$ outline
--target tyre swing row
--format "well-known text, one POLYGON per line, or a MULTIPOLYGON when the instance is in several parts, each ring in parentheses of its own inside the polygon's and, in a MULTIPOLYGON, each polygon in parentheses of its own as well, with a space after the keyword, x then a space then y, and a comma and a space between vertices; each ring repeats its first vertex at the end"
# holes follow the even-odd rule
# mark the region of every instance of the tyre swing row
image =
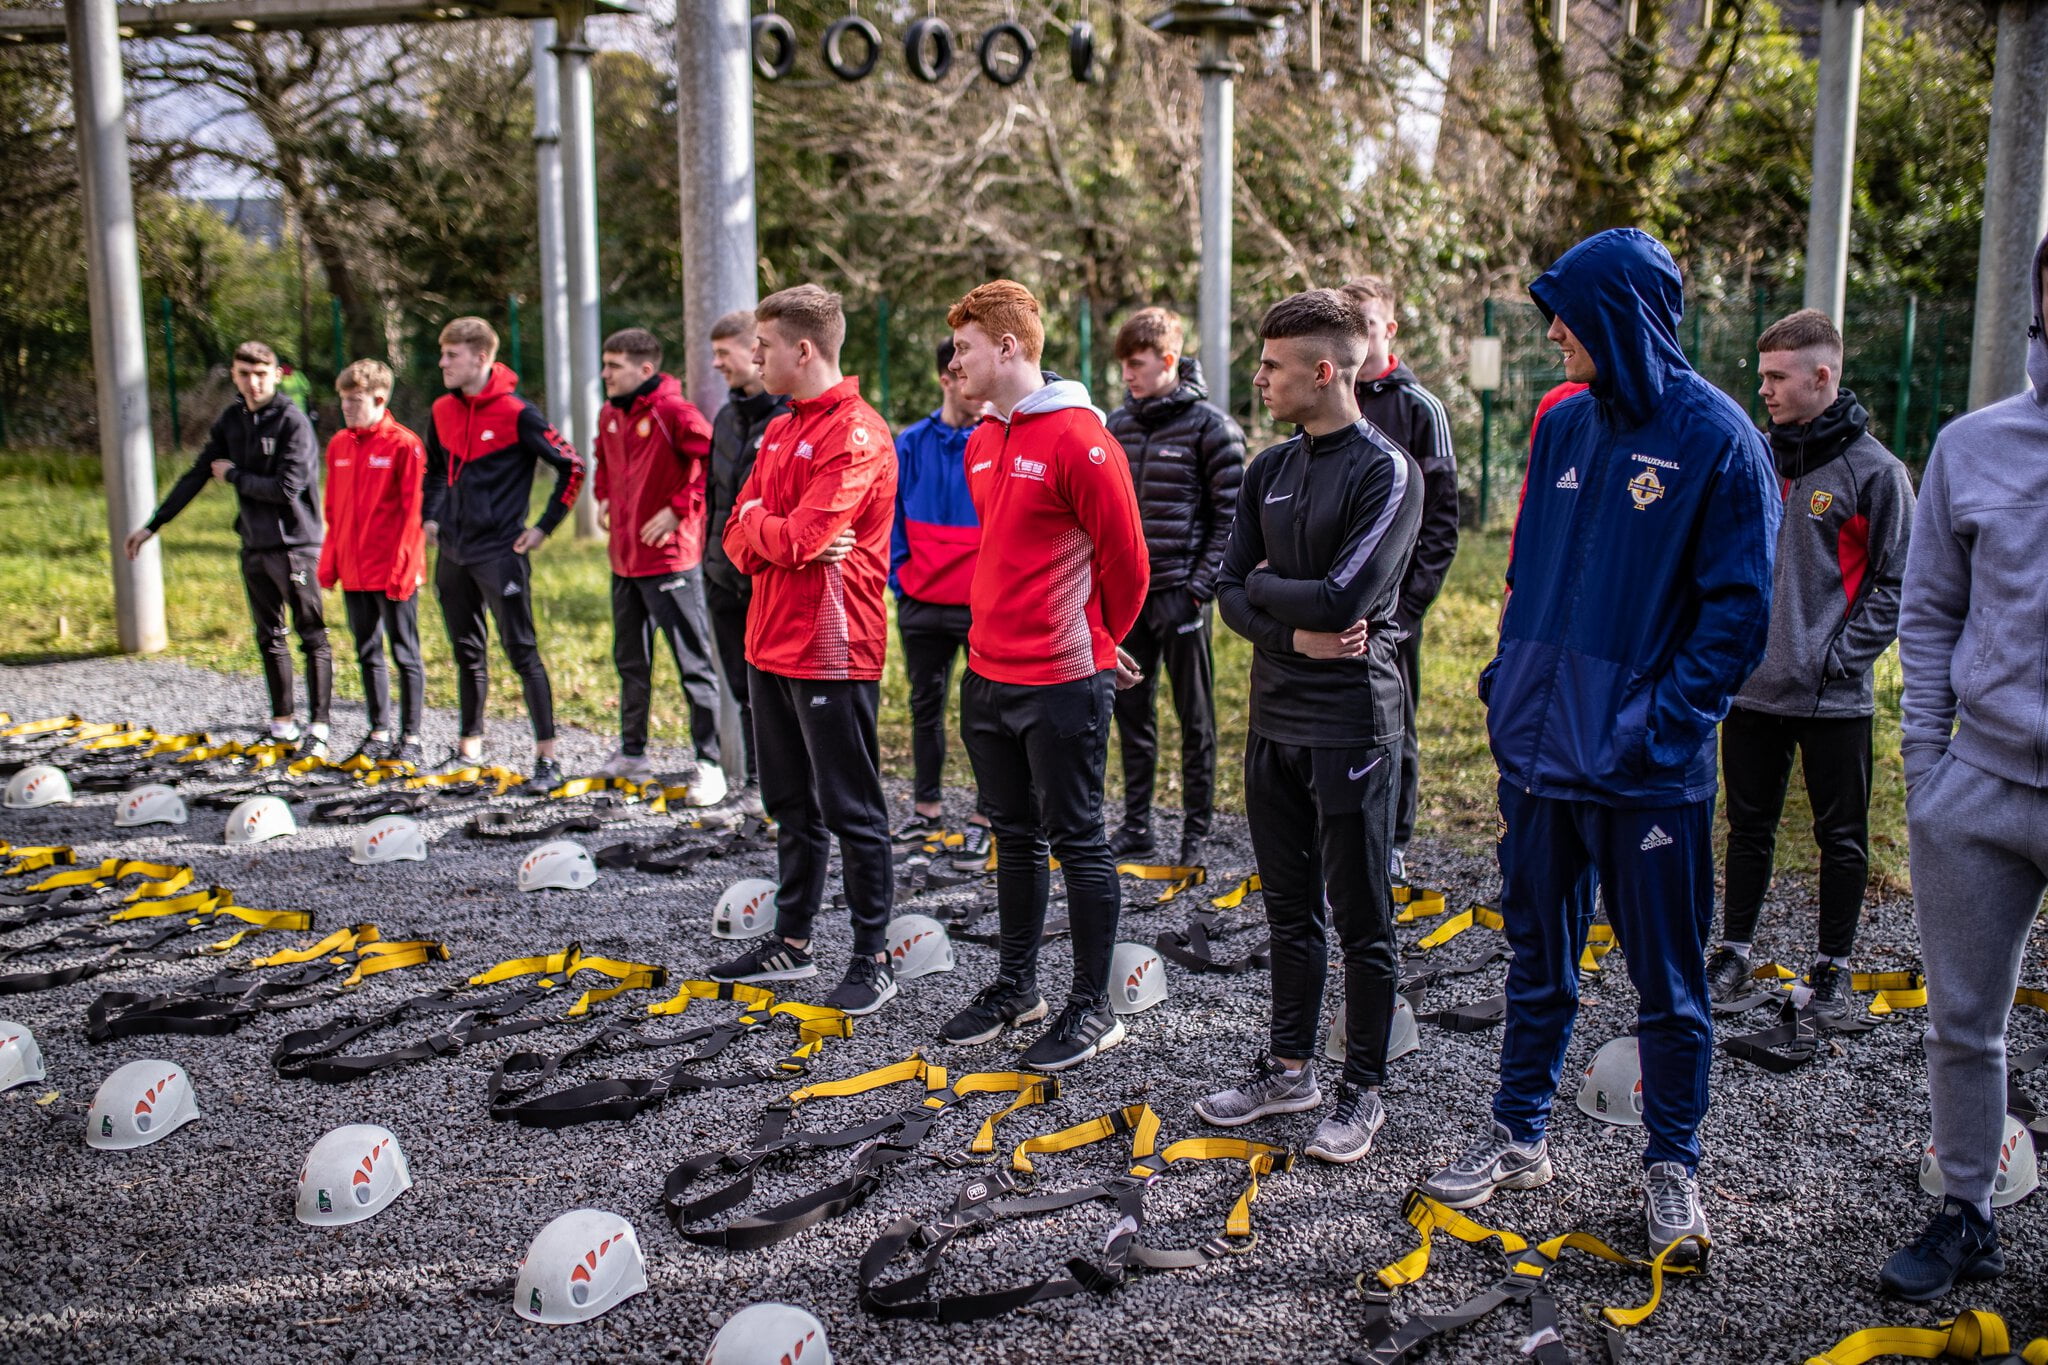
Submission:
MULTIPOLYGON (((827 26, 818 42, 821 59, 828 72, 843 82, 857 82, 871 76, 881 61, 886 40, 877 25, 859 14, 855 3, 849 3, 849 12, 827 26)), ((961 41, 947 21, 930 12, 905 27, 901 40, 905 68, 919 82, 935 86, 949 76, 961 51, 961 41)), ((1022 24, 1011 18, 992 25, 982 33, 973 51, 981 74, 1000 87, 1013 86, 1027 74, 1038 54, 1038 39, 1022 24)), ((800 49, 796 26, 770 6, 751 20, 751 52, 756 75, 764 81, 778 81, 793 72, 800 49)), ((1066 26, 1069 74, 1077 83, 1093 83, 1097 59, 1094 26, 1084 19, 1066 26)))

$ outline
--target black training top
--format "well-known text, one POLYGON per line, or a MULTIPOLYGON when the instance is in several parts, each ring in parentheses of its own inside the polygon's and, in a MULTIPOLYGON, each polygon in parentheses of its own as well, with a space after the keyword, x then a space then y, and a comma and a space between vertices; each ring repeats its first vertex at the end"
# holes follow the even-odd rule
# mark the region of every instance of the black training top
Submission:
POLYGON ((318 478, 320 455, 311 425, 305 413, 280 392, 258 409, 250 410, 239 396, 222 412, 190 467, 181 475, 148 522, 151 532, 159 532, 206 486, 214 460, 225 459, 232 463, 225 477, 237 494, 236 529, 247 552, 319 546, 324 534, 318 478))
POLYGON ((1392 744, 1402 735, 1402 703, 1394 623, 1403 573, 1416 541, 1423 503, 1423 480, 1416 461, 1363 419, 1351 426, 1314 439, 1304 433, 1260 453, 1246 470, 1231 538, 1219 573, 1219 608, 1226 623, 1256 646, 1251 673, 1251 729, 1266 739, 1324 749, 1392 744), (1368 654, 1354 659, 1316 660, 1294 651, 1294 631, 1340 632, 1362 618, 1368 621, 1368 654))

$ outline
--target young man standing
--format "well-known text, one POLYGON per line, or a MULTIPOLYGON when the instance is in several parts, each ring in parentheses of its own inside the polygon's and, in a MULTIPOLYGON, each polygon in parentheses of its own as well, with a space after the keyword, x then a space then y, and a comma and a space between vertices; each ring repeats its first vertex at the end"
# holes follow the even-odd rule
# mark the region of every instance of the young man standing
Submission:
POLYGON ((955 345, 952 367, 964 403, 991 411, 967 444, 967 479, 984 532, 972 579, 969 669, 963 685, 963 736, 997 843, 997 889, 1001 939, 997 977, 941 1029, 943 1042, 966 1045, 993 1040, 1009 1027, 1046 1017, 1035 974, 1050 892, 1049 853, 1060 861, 1072 927, 1073 981, 1064 1009, 1022 1056, 1025 1066, 1045 1072, 1067 1070, 1124 1041, 1124 1027, 1108 1003, 1108 977, 1122 895, 1104 831, 1103 784, 1113 691, 1138 679, 1116 642, 1134 625, 1146 596, 1148 569, 1142 523, 1126 458, 1078 382, 1045 380, 1039 367, 1044 338, 1038 302, 1021 284, 1000 279, 971 290, 947 314, 955 345))
POLYGON ((1406 882, 1405 852, 1413 836, 1419 803, 1419 738, 1417 726, 1423 618, 1441 590, 1457 549, 1459 530, 1458 476, 1448 417, 1442 404, 1391 351, 1399 328, 1396 292, 1385 278, 1369 275, 1350 280, 1340 291, 1358 307, 1366 323, 1366 348, 1355 388, 1362 416, 1417 460, 1422 473, 1422 520, 1415 547, 1402 579, 1395 629, 1401 632, 1397 652, 1404 685, 1404 708, 1397 811, 1390 867, 1395 882, 1406 882))
POLYGON ((713 418, 711 468, 707 486, 707 531, 704 554, 704 577, 707 605, 724 678, 737 703, 745 747, 744 782, 740 803, 759 812, 758 771, 744 647, 751 580, 734 566, 723 545, 723 531, 737 503, 737 494, 750 474, 768 424, 788 408, 787 397, 767 392, 754 356, 757 325, 752 311, 740 310, 721 316, 711 329, 713 364, 729 386, 728 400, 713 418))
POLYGON ((1211 604, 1243 474, 1246 438, 1235 422, 1208 401, 1198 361, 1182 354, 1185 332, 1179 316, 1156 306, 1131 315, 1114 340, 1128 397, 1106 422, 1127 455, 1142 514, 1151 571, 1150 590, 1137 622, 1122 643, 1144 678, 1114 697, 1124 775, 1124 818, 1110 849, 1119 860, 1146 860, 1156 857, 1152 810, 1157 768, 1156 669, 1163 662, 1181 731, 1183 821, 1176 861, 1183 866, 1200 864, 1212 822, 1216 738, 1214 712, 1211 604))
POLYGON ((1886 1260, 1879 1279, 1884 1290, 1919 1303, 1943 1296, 1960 1280, 1991 1279, 2006 1269, 1989 1200, 1999 1163, 2007 1098, 2007 1026, 2027 947, 2048 883, 2048 771, 2042 743, 2048 712, 2041 662, 2048 643, 2048 576, 2042 573, 2042 510, 2048 495, 2048 241, 2042 240, 2027 282, 2034 306, 2027 365, 2031 389, 1957 418, 1940 432, 1922 481, 1904 583, 1898 635, 1904 679, 1902 740, 1915 912, 1928 989, 1927 1059, 1934 1146, 1945 1192, 1942 1205, 1919 1237, 1886 1260))
POLYGON ((1578 964, 1593 916, 1596 877, 1636 991, 1646 1134, 1644 1212, 1653 1253, 1708 1231, 1696 1174, 1712 1053, 1704 951, 1712 925, 1716 726, 1766 646, 1780 502, 1766 448, 1741 408, 1689 367, 1676 336, 1683 300, 1680 273, 1663 245, 1637 229, 1604 230, 1569 250, 1530 290, 1563 354, 1567 377, 1592 388, 1550 410, 1540 426, 1515 537, 1498 649, 1479 680, 1499 779, 1501 910, 1511 954, 1500 1075, 1487 1131, 1418 1188, 1451 1208, 1472 1208, 1502 1189, 1530 1189, 1552 1178, 1545 1129, 1577 1012, 1578 964))
POLYGON ((811 927, 823 903, 831 839, 839 839, 844 894, 853 920, 854 948, 845 977, 825 1002, 854 1016, 873 1013, 898 994, 884 943, 894 892, 890 837, 880 776, 877 716, 885 650, 888 541, 894 503, 895 463, 888 427, 838 365, 846 325, 839 296, 807 283, 771 295, 757 307, 756 359, 767 387, 791 396, 790 411, 772 422, 723 536, 733 566, 754 579, 746 642, 763 803, 776 824, 779 878, 777 933, 709 973, 713 980, 759 982, 808 978, 818 971, 810 950, 811 927))
POLYGON ((420 737, 424 698, 424 674, 419 641, 416 592, 424 580, 426 555, 421 509, 426 454, 422 440, 388 413, 394 375, 382 362, 361 359, 345 368, 335 380, 343 426, 327 445, 324 496, 326 531, 317 572, 321 588, 341 588, 360 669, 370 729, 355 756, 420 766, 426 761, 420 737), (391 721, 389 677, 385 656, 386 640, 399 676, 400 720, 395 737, 391 721))
POLYGON ((1863 907, 1868 871, 1868 814, 1872 782, 1873 666, 1895 636, 1915 497, 1907 470, 1869 431, 1869 415, 1852 392, 1839 387, 1844 343, 1830 317, 1804 309, 1772 325, 1758 340, 1761 393, 1771 418, 1768 433, 1785 511, 1777 544, 1769 642, 1763 661, 1739 691, 1720 733, 1729 825, 1723 939, 1708 961, 1709 988, 1715 1001, 1731 1000, 1751 987, 1751 947, 1771 877, 1775 840, 1795 753, 1801 755, 1821 860, 1818 958, 1794 997, 1828 1022, 1844 1020, 1851 1006, 1848 965, 1863 907))
POLYGON ((1340 293, 1322 288, 1275 303, 1260 324, 1264 347, 1254 385, 1277 423, 1300 428, 1297 436, 1260 454, 1250 466, 1218 583, 1225 624, 1252 642, 1251 720, 1244 758, 1246 808, 1272 937, 1271 1049, 1261 1051, 1246 1082, 1195 1102, 1196 1114, 1214 1125, 1239 1126, 1268 1115, 1313 1109, 1322 1101, 1314 1066, 1332 915, 1343 950, 1348 1048, 1338 1101, 1305 1150, 1332 1163, 1364 1158, 1386 1116, 1380 1097, 1398 970, 1388 859, 1397 790, 1403 702, 1395 631, 1402 578, 1414 545, 1426 495, 1418 464, 1360 416, 1353 384, 1367 340, 1362 314, 1340 293))
POLYGON ((517 395, 518 375, 496 359, 498 336, 484 319, 464 316, 449 323, 440 334, 440 370, 448 392, 434 402, 427 443, 423 512, 427 542, 439 546, 435 586, 456 662, 461 732, 453 762, 473 763, 482 757, 488 678, 488 620, 495 619, 502 647, 520 678, 536 744, 528 791, 542 794, 560 784, 550 681, 538 645, 531 593, 531 555, 572 508, 583 478, 583 461, 533 404, 517 395), (546 463, 555 473, 555 488, 535 526, 525 525, 536 463, 546 463))
POLYGON ((201 492, 209 478, 235 488, 237 502, 236 530, 241 542, 241 567, 270 703, 269 733, 274 740, 298 744, 300 757, 327 757, 333 663, 317 576, 323 531, 317 491, 319 454, 307 415, 279 391, 280 372, 274 350, 260 342, 244 342, 234 352, 230 375, 239 396, 214 422, 205 445, 144 526, 128 534, 123 548, 130 559, 201 492), (309 723, 302 733, 295 716, 287 616, 298 637, 307 675, 309 723))
MULTIPOLYGON (((909 685, 914 774, 913 814, 893 835, 897 843, 914 843, 943 835, 943 777, 946 745, 945 728, 954 659, 969 648, 971 617, 969 597, 981 529, 966 482, 964 452, 977 417, 959 395, 959 385, 950 371, 955 346, 950 338, 938 342, 935 359, 943 398, 940 408, 904 430, 897 438, 897 490, 890 563, 890 586, 896 595, 897 623, 909 685)), ((953 861, 962 870, 980 870, 987 862, 989 839, 986 816, 977 810, 964 831, 953 861)))
POLYGON ((726 799, 726 779, 719 762, 718 681, 701 579, 711 425, 683 395, 679 380, 661 372, 662 347, 652 333, 633 327, 615 333, 602 344, 601 372, 608 400, 598 425, 593 493, 608 531, 615 664, 620 678, 621 746, 600 772, 645 782, 656 772, 646 753, 656 636, 667 640, 688 709, 695 757, 685 781, 691 806, 712 806, 726 799))

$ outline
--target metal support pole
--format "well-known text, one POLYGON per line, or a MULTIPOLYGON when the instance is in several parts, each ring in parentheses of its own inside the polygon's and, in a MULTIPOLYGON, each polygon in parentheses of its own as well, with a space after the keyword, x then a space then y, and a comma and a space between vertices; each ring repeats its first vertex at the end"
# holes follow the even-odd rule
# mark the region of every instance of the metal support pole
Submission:
POLYGON ((143 524, 156 504, 143 306, 133 205, 117 8, 100 0, 67 0, 64 6, 87 246, 90 321, 98 400, 97 409, 113 573, 114 609, 119 647, 126 653, 154 653, 167 647, 159 538, 152 537, 132 562, 123 551, 126 535, 143 524))
MULTIPOLYGON (((751 25, 749 0, 695 0, 677 10, 676 49, 681 207, 685 383, 690 398, 705 414, 714 414, 727 400, 727 386, 711 362, 710 328, 723 313, 753 308, 758 298, 751 25)), ((725 765, 737 782, 751 737, 744 734, 729 688, 721 703, 720 732, 725 765)))
POLYGON ((1904 450, 1906 445, 1914 371, 1913 361, 1916 337, 1917 317, 1917 296, 1909 293, 1904 300, 1901 323, 1902 330, 1897 377, 1898 392, 1895 407, 1893 452, 1904 450))
MULTIPOLYGON (((1478 511, 1479 528, 1483 531, 1488 521, 1490 494, 1490 461, 1494 391, 1487 388, 1480 393, 1482 423, 1481 428, 1480 472, 1478 511)), ((1483 333, 1488 337, 1495 335, 1494 302, 1489 298, 1484 302, 1483 333)))
POLYGON ((2027 389, 2026 361, 2032 294, 2028 277, 2037 246, 2048 227, 2048 0, 2004 0, 1998 7, 1998 25, 1968 403, 1971 410, 2027 389))
POLYGON ((1499 0, 1486 0, 1484 47, 1485 53, 1490 56, 1496 52, 1498 46, 1499 0))
POLYGON ((175 355, 174 326, 174 304, 167 294, 161 301, 162 330, 165 348, 169 422, 169 446, 175 454, 181 447, 179 402, 175 355))
MULTIPOLYGON (((598 424, 603 401, 600 348, 601 344, 593 87, 590 66, 593 51, 585 36, 585 6, 578 0, 562 0, 557 9, 557 41, 553 49, 558 64, 565 233, 570 320, 568 349, 572 401, 555 400, 557 422, 572 408, 575 424, 570 438, 594 473, 598 424)), ((576 534, 583 539, 601 535, 595 499, 584 495, 575 506, 576 534)))
POLYGON ((1092 298, 1084 294, 1080 301, 1078 321, 1078 367, 1080 371, 1080 381, 1088 392, 1092 403, 1095 380, 1093 346, 1093 318, 1092 298))
POLYGON ((521 311, 519 295, 513 294, 507 296, 507 344, 509 363, 515 372, 523 372, 523 344, 521 311))
POLYGON ((1821 0, 1821 37, 1812 156, 1812 182, 1807 242, 1805 306, 1828 314, 1839 327, 1843 323, 1854 182, 1854 158, 1859 99, 1864 13, 1863 0, 1821 0))
POLYGON ((533 138, 536 158, 539 264, 538 274, 543 353, 543 386, 547 403, 560 430, 574 443, 573 383, 570 367, 568 273, 563 216, 563 180, 560 146, 559 80, 554 52, 555 23, 550 19, 531 22, 532 78, 535 117, 533 138))
POLYGON ((1226 413, 1231 411, 1230 391, 1234 160, 1234 75, 1242 68, 1230 58, 1226 37, 1216 29, 1204 33, 1199 67, 1203 89, 1202 114, 1201 227, 1199 333, 1204 371, 1214 405, 1226 413))

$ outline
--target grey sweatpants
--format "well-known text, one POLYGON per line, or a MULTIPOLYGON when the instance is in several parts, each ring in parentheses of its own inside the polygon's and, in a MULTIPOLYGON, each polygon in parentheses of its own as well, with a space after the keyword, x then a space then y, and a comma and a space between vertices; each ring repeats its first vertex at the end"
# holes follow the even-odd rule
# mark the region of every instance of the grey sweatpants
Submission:
POLYGON ((1981 1207, 1992 1191, 2006 1108, 2006 1027, 2029 935, 2048 886, 2048 790, 2017 784, 1970 765, 1950 753, 1922 778, 1908 798, 1910 860, 1917 926, 1928 984, 1929 1024, 1925 1037, 1934 1141, 1946 1193, 1981 1207))

